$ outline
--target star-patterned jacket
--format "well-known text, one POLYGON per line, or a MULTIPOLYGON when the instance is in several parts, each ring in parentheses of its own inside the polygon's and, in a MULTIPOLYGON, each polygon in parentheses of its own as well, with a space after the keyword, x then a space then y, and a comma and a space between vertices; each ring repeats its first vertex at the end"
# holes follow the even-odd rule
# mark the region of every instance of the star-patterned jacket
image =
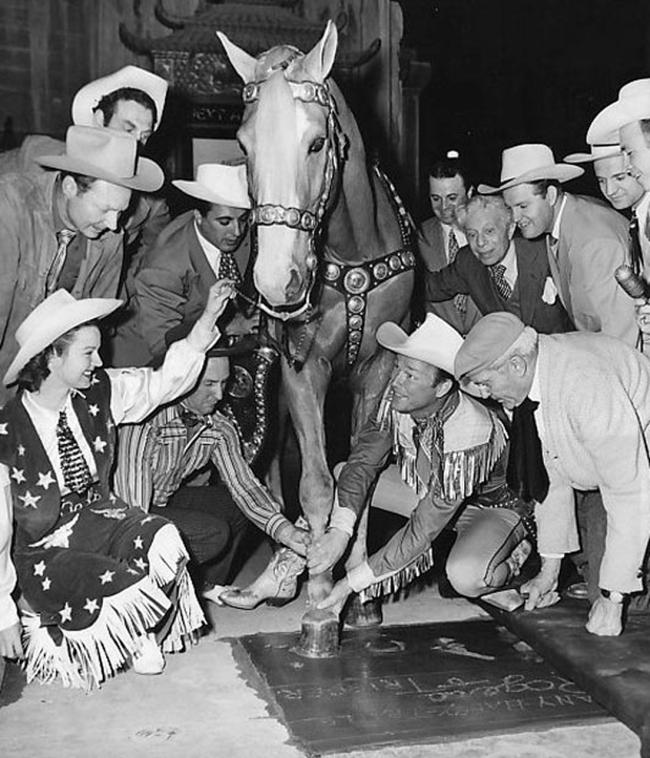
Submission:
MULTIPOLYGON (((17 541, 33 542, 41 538, 53 528, 59 517, 61 501, 61 491, 50 461, 27 411, 19 398, 15 396, 0 412, 0 462, 9 467, 17 541)), ((95 381, 87 391, 73 393, 72 404, 96 463, 98 483, 96 488, 102 497, 106 498, 110 496, 109 478, 115 446, 115 428, 111 419, 110 406, 111 390, 110 381, 105 371, 100 370, 95 373, 95 381)))

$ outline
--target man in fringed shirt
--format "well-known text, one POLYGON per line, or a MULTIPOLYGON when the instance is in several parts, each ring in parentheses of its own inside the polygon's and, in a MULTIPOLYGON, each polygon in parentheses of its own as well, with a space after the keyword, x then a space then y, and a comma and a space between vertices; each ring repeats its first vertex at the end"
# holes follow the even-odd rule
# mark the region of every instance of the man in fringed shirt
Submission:
MULTIPOLYGON (((491 594, 511 582, 530 552, 533 537, 529 506, 511 492, 504 478, 509 446, 505 430, 494 412, 459 390, 453 376, 454 357, 463 341, 458 333, 438 317, 430 313, 424 323, 410 337, 396 324, 384 323, 376 334, 379 344, 397 354, 395 370, 376 417, 365 426, 337 481, 337 498, 326 534, 308 550, 308 562, 313 573, 330 569, 342 556, 376 482, 371 505, 408 515, 408 521, 380 550, 366 560, 349 561, 350 569, 318 608, 339 608, 352 590, 374 596, 398 590, 433 565, 432 542, 445 527, 452 524, 458 536, 447 562, 447 575, 454 588, 462 595, 473 597, 491 594), (393 450, 398 463, 383 471, 393 450)), ((506 604, 510 596, 493 597, 495 604, 506 604)))

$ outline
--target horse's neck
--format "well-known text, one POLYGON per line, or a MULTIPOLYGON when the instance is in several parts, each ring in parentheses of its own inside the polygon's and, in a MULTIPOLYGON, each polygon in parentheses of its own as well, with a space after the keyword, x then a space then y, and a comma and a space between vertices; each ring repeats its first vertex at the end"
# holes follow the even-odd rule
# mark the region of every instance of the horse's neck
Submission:
POLYGON ((398 225, 394 223, 396 239, 392 239, 392 230, 387 234, 384 225, 379 223, 379 218, 392 213, 388 199, 367 164, 366 155, 358 125, 337 87, 333 84, 332 88, 339 107, 339 117, 342 130, 349 140, 347 155, 343 165, 341 188, 329 218, 326 236, 326 244, 341 259, 352 263, 371 259, 390 251, 386 248, 392 245, 395 250, 399 245, 398 225))

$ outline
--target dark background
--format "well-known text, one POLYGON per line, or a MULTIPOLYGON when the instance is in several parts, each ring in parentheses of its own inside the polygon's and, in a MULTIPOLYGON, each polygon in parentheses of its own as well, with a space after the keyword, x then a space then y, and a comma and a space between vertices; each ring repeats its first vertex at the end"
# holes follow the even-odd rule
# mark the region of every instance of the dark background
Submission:
MULTIPOLYGON (((401 0, 405 30, 403 43, 416 49, 419 59, 431 62, 431 78, 421 97, 421 155, 424 173, 429 162, 453 147, 475 167, 478 181, 497 182, 500 171, 501 149, 523 142, 544 142, 553 148, 557 161, 570 152, 584 151, 587 126, 601 108, 616 99, 619 88, 628 81, 650 75, 650 2, 644 0, 411 0, 401 0)), ((572 191, 598 194, 590 168, 585 177, 571 184, 572 191)), ((423 215, 424 197, 413 213, 423 215)))

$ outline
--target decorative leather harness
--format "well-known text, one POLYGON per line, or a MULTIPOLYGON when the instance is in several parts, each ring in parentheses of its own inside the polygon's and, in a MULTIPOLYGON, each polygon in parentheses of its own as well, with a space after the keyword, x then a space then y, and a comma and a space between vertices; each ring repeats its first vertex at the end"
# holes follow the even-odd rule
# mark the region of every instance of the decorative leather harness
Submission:
MULTIPOLYGON (((368 293, 394 276, 415 269, 415 256, 411 247, 411 225, 408 213, 404 207, 393 184, 378 167, 374 165, 373 170, 386 189, 399 223, 402 244, 401 248, 380 258, 348 266, 327 258, 327 249, 320 265, 323 284, 339 291, 345 298, 347 323, 346 360, 348 369, 352 368, 357 358, 363 338, 368 293)), ((336 176, 347 146, 347 139, 341 129, 335 101, 327 84, 309 81, 298 82, 286 80, 294 98, 306 103, 315 103, 327 109, 327 156, 322 189, 313 210, 266 203, 252 208, 250 222, 257 225, 282 225, 308 233, 311 253, 316 257, 316 236, 328 206, 336 176)), ((274 310, 260 300, 259 307, 272 317, 285 321, 307 316, 297 329, 301 332, 293 339, 298 348, 292 352, 286 345, 285 355, 294 368, 304 363, 314 338, 317 325, 311 297, 316 277, 314 269, 301 306, 296 310, 288 312, 274 310)), ((245 104, 254 103, 258 98, 262 81, 247 83, 243 90, 242 97, 245 104)), ((286 69, 295 55, 273 67, 286 69)))

